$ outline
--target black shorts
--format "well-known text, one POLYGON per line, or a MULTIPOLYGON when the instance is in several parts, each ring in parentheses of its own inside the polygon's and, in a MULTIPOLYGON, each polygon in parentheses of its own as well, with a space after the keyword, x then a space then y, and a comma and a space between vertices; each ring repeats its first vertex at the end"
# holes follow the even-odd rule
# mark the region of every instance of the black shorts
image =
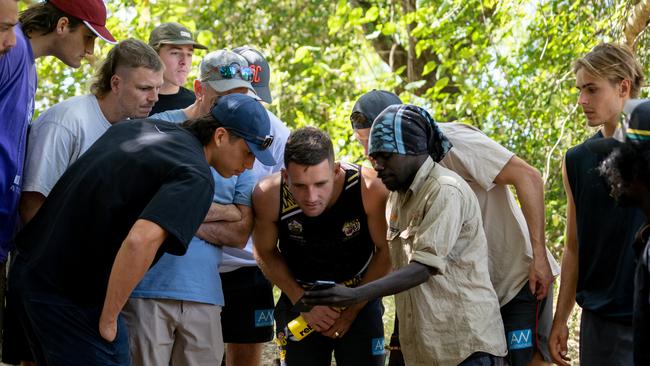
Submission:
POLYGON ((224 296, 225 305, 222 309, 221 318, 224 343, 263 343, 273 340, 273 310, 274 304, 272 284, 268 281, 258 267, 244 267, 237 270, 220 274, 224 296))
POLYGON ((276 307, 275 313, 276 325, 276 342, 280 348, 280 357, 288 366, 297 365, 328 366, 331 364, 332 351, 339 366, 374 365, 384 365, 384 336, 382 316, 383 310, 380 299, 370 301, 359 313, 347 332, 339 340, 326 337, 315 331, 298 341, 288 331, 287 324, 301 314, 290 311, 292 307, 290 300, 283 294, 276 307))
MULTIPOLYGON (((537 349, 544 357, 547 353, 545 349, 547 345, 545 341, 549 335, 542 333, 546 327, 540 327, 540 319, 544 313, 548 313, 552 306, 552 301, 547 309, 548 299, 553 297, 549 296, 539 302, 531 292, 527 281, 524 286, 516 296, 500 309, 505 329, 506 341, 508 348, 508 354, 506 358, 511 366, 523 366, 528 364, 537 349)), ((548 290, 552 292, 552 285, 548 290)))

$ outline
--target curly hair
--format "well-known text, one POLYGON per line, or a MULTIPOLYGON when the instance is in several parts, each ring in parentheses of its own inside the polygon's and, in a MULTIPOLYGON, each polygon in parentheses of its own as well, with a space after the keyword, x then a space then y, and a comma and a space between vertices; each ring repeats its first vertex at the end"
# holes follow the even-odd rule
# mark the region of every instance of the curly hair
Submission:
POLYGON ((630 186, 635 180, 650 189, 650 141, 644 141, 639 143, 635 142, 629 142, 622 144, 611 153, 601 164, 599 169, 601 174, 609 184, 611 188, 611 194, 617 201, 624 197, 626 187, 630 186))

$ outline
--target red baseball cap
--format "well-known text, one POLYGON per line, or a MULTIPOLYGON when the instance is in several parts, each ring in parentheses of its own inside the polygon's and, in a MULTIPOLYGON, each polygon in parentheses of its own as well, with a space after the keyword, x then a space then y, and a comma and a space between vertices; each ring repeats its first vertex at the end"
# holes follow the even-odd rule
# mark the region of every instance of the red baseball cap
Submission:
POLYGON ((116 44, 117 42, 106 27, 106 18, 107 14, 105 5, 102 0, 49 0, 50 3, 63 12, 69 15, 77 18, 83 21, 85 25, 99 37, 105 41, 112 44, 116 44))

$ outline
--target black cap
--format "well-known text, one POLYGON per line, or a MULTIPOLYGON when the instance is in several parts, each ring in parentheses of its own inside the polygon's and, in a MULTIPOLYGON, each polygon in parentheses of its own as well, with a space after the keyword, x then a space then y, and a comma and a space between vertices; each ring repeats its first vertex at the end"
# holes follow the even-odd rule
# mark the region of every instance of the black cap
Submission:
POLYGON ((397 104, 403 104, 400 98, 395 94, 391 92, 383 90, 373 90, 366 93, 359 98, 353 107, 353 108, 350 118, 353 129, 359 129, 370 128, 373 122, 382 111, 389 106, 397 104), (360 114, 363 118, 358 118, 360 114))

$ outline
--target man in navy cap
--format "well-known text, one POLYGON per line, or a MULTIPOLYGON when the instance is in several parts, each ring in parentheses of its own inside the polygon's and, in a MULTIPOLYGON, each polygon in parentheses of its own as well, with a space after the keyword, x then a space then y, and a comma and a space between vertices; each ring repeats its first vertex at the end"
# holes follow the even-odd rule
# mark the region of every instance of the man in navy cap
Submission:
MULTIPOLYGON (((222 264, 220 268, 225 304, 222 310, 222 328, 226 351, 226 366, 260 366, 264 344, 273 339, 273 310, 274 304, 273 287, 258 267, 253 254, 253 244, 250 237, 244 248, 224 247, 222 264)), ((248 46, 234 48, 232 52, 244 58, 251 70, 250 87, 264 103, 272 103, 272 98, 269 87, 270 75, 270 66, 260 51, 248 46)), ((269 111, 269 117, 279 133, 277 137, 277 147, 274 151, 278 164, 271 171, 267 169, 261 170, 257 166, 252 169, 259 179, 272 172, 279 171, 282 167, 282 155, 288 131, 277 117, 269 111)))
POLYGON ((180 255, 184 254, 189 242, 208 210, 215 189, 209 166, 213 167, 226 178, 251 168, 256 158, 264 164, 276 164, 267 148, 272 141, 268 116, 261 105, 251 97, 240 95, 223 97, 207 116, 187 121, 181 125, 153 120, 126 121, 112 127, 78 160, 62 176, 34 218, 16 237, 17 255, 11 271, 10 288, 22 307, 21 319, 38 364, 59 365, 129 365, 129 352, 126 328, 119 314, 129 295, 151 265, 165 252, 180 255))

